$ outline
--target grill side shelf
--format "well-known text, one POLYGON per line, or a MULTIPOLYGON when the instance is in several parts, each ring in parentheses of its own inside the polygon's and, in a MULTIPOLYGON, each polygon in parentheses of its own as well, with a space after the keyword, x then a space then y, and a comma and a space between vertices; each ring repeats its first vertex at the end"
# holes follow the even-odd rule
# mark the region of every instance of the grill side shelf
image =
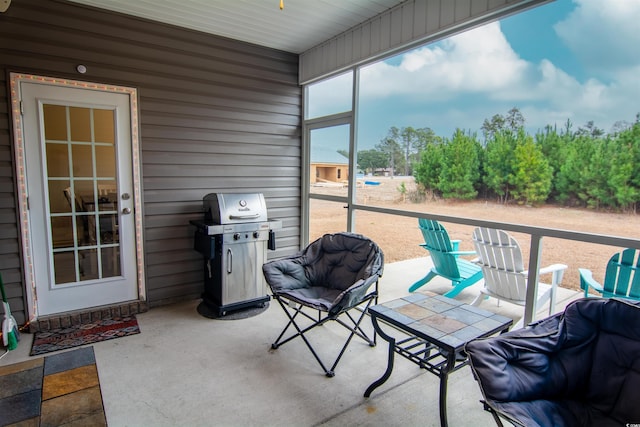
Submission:
POLYGON ((188 221, 193 225, 201 232, 208 235, 213 235, 222 234, 225 232, 234 231, 232 230, 225 230, 225 225, 207 223, 206 221, 192 220, 188 221))

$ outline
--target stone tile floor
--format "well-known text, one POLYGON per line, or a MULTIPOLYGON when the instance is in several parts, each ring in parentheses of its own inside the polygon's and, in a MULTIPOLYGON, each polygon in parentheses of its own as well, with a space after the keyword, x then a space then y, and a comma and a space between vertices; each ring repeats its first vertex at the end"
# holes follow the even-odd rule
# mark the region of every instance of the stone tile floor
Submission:
POLYGON ((0 426, 57 426, 71 424, 78 424, 96 426, 107 426, 93 347, 84 347, 78 349, 0 367, 0 426))

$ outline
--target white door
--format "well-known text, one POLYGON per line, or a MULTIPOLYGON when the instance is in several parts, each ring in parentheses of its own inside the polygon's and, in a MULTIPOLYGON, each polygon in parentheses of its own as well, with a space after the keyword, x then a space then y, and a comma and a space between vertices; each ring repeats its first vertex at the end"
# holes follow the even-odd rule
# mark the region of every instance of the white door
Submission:
POLYGON ((48 315, 138 299, 138 292, 133 174, 130 94, 24 81, 20 81, 24 156, 28 202, 29 243, 33 264, 31 269, 35 285, 35 301, 38 315, 48 315))

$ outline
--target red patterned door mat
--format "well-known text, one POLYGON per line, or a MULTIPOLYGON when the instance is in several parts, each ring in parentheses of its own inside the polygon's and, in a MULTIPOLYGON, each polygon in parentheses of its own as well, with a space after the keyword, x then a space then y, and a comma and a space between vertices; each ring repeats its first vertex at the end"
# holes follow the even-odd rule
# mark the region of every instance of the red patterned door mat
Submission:
POLYGON ((90 323, 52 330, 36 332, 33 341, 30 356, 33 356, 94 343, 116 338, 132 335, 141 333, 135 316, 127 316, 125 317, 113 318, 97 320, 90 323))

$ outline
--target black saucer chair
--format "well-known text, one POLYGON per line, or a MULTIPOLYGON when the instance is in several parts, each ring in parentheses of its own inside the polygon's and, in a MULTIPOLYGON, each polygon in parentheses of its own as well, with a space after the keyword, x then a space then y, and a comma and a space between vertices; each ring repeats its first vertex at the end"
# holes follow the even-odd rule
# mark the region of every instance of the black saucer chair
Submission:
POLYGON ((630 426, 640 422, 640 406, 637 394, 640 389, 640 302, 619 299, 589 298, 572 302, 560 313, 525 327, 498 336, 472 341, 465 346, 474 374, 483 394, 485 409, 492 413, 497 424, 502 427, 502 418, 517 426, 555 426, 630 426))
POLYGON ((285 312, 289 321, 271 347, 275 349, 297 337, 301 337, 328 377, 333 377, 337 365, 354 336, 360 337, 371 346, 375 346, 376 338, 373 332, 371 338, 360 326, 368 307, 378 299, 378 281, 383 272, 383 253, 373 241, 359 234, 344 232, 324 235, 293 256, 269 262, 263 265, 263 273, 275 299, 285 312), (331 320, 335 321, 350 331, 345 343, 330 368, 326 367, 306 336, 307 332, 331 320), (292 325, 294 329, 285 339, 285 334, 292 325))

